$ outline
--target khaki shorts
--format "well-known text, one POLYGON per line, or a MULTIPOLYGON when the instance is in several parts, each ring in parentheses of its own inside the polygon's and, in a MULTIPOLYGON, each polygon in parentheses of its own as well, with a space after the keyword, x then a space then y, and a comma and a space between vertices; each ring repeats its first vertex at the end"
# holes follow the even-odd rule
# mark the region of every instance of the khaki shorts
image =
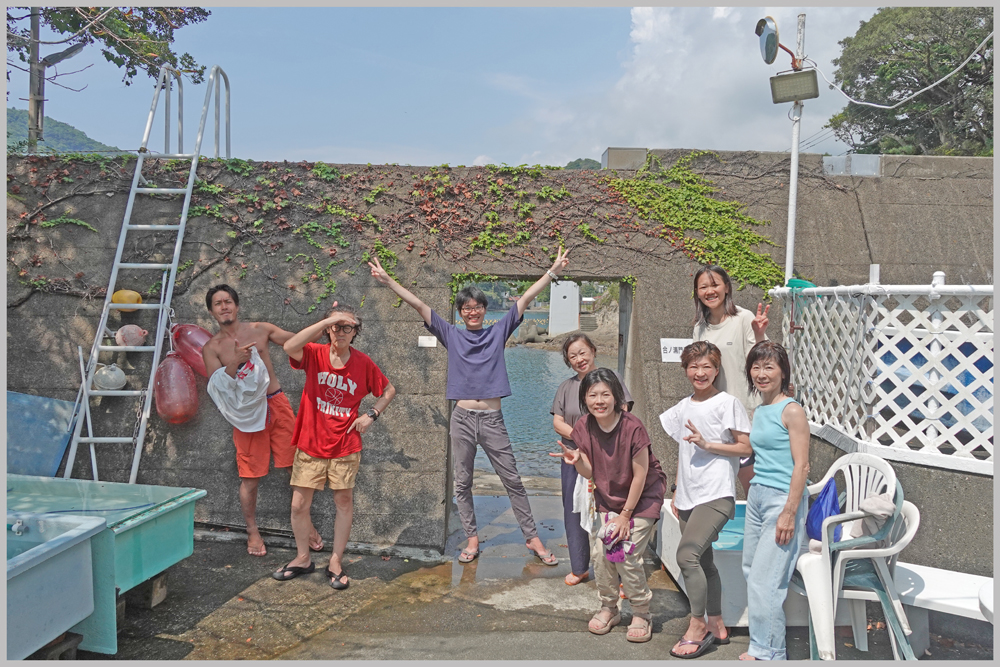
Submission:
POLYGON ((361 453, 360 451, 339 458, 327 459, 313 457, 298 449, 295 455, 290 482, 294 486, 323 490, 327 481, 332 490, 352 489, 355 485, 357 474, 359 470, 361 453))

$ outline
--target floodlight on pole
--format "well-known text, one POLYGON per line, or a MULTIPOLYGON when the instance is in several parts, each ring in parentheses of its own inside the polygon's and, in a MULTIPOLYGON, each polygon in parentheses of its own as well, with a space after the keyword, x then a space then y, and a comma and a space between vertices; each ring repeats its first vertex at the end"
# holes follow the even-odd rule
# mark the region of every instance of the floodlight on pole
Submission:
POLYGON ((52 66, 62 61, 70 58, 76 55, 82 51, 85 45, 82 43, 78 43, 60 52, 48 55, 39 62, 46 67, 52 66))
POLYGON ((755 28, 755 33, 760 39, 762 57, 768 65, 773 63, 779 47, 792 55, 792 63, 793 73, 780 74, 770 79, 773 103, 777 104, 781 103, 794 102, 792 113, 792 148, 791 157, 785 267, 785 285, 792 278, 793 270, 799 153, 800 127, 803 108, 802 100, 816 98, 819 94, 818 84, 815 70, 803 71, 805 14, 798 15, 796 52, 793 54, 790 50, 779 43, 777 26, 772 17, 766 17, 758 21, 755 28))

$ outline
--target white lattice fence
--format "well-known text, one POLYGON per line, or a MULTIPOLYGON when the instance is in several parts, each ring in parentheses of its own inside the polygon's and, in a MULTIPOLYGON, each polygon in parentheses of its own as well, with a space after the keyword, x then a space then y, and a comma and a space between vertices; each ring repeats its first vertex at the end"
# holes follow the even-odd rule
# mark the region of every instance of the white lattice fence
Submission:
POLYGON ((795 332, 789 341, 796 392, 811 422, 818 426, 830 426, 854 439, 863 450, 888 458, 993 475, 993 286, 945 286, 943 273, 938 272, 931 286, 899 286, 867 285, 796 290, 778 288, 770 292, 784 302, 785 332, 795 323, 795 332))

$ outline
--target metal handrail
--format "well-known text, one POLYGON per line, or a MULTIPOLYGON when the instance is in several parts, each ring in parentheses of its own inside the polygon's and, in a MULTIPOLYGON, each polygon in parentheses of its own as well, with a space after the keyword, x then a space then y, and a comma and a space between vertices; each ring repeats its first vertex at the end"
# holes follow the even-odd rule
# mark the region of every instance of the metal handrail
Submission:
POLYGON ((140 187, 140 183, 146 183, 141 173, 145 157, 160 158, 174 155, 170 153, 171 94, 173 78, 178 80, 178 156, 191 161, 172 259, 170 265, 164 265, 160 303, 154 306, 144 304, 140 307, 159 309, 156 332, 152 348, 153 358, 142 410, 135 436, 135 448, 130 474, 130 483, 135 483, 147 424, 150 416, 157 369, 160 361, 164 337, 167 332, 168 313, 173 293, 183 240, 211 98, 214 90, 216 96, 215 115, 215 158, 219 153, 220 118, 221 112, 221 83, 225 81, 226 103, 226 158, 231 155, 230 110, 230 89, 228 77, 220 66, 214 66, 210 73, 194 149, 191 155, 183 155, 183 89, 180 71, 166 64, 160 70, 136 163, 135 170, 100 320, 88 360, 85 364, 80 350, 81 374, 84 380, 77 398, 83 413, 75 406, 76 421, 64 477, 70 478, 84 419, 87 423, 94 479, 98 480, 98 474, 89 403, 91 386, 104 332, 108 331, 107 325, 110 312, 114 307, 111 300, 117 284, 119 269, 131 266, 122 262, 126 236, 130 229, 136 194, 154 192, 140 187), (161 90, 166 90, 164 154, 148 151, 148 143, 152 130, 161 90))

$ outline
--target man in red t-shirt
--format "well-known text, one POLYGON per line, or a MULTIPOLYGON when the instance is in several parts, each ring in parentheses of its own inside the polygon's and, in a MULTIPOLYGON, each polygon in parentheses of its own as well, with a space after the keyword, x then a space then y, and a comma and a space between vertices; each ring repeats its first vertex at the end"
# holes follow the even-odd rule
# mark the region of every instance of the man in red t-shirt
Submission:
POLYGON ((361 436, 381 414, 394 397, 395 389, 375 363, 365 354, 350 346, 361 329, 361 319, 350 305, 335 304, 329 316, 292 336, 283 346, 292 367, 306 372, 306 380, 301 399, 292 442, 297 447, 290 482, 293 487, 291 521, 298 554, 295 559, 273 574, 274 579, 285 581, 316 570, 309 553, 309 537, 313 529, 310 512, 314 491, 323 489, 328 481, 333 492, 336 509, 331 559, 325 572, 333 588, 341 590, 349 586, 342 562, 353 519, 353 489, 359 468, 362 445, 361 436), (359 417, 358 408, 362 399, 370 393, 379 398, 372 409, 359 417), (323 345, 311 342, 324 334, 330 337, 330 345, 323 345))

